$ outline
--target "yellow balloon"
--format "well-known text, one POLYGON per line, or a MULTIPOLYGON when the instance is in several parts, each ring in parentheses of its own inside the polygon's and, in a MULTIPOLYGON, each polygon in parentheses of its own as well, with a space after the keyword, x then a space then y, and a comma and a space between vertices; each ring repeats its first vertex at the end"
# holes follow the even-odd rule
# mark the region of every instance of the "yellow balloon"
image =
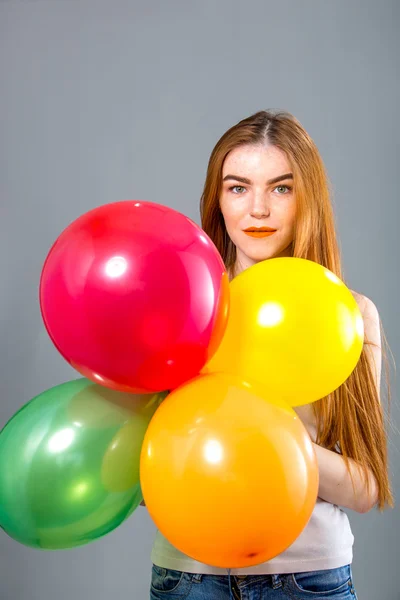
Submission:
POLYGON ((223 372, 237 375, 247 381, 259 381, 272 397, 280 397, 292 406, 304 405, 322 398, 337 389, 349 376, 354 369, 360 357, 364 339, 363 319, 352 293, 334 273, 317 263, 308 260, 290 257, 271 259, 258 263, 240 274, 230 284, 230 312, 226 332, 216 353, 205 367, 202 373, 223 372))

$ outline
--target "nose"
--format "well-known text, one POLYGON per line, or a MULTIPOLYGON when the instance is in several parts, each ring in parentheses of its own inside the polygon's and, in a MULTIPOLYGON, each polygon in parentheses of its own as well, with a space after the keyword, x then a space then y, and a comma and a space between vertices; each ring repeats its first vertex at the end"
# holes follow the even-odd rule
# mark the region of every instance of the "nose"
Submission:
POLYGON ((257 219, 261 219, 269 216, 270 212, 267 196, 265 192, 259 192, 254 194, 253 198, 251 199, 250 208, 250 212, 249 210, 251 216, 257 219))

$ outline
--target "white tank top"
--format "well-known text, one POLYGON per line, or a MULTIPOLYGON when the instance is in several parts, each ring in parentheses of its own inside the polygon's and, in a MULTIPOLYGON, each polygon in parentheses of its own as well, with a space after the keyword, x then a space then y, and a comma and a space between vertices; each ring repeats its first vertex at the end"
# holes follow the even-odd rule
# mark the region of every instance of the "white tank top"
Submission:
MULTIPOLYGON (((319 570, 332 569, 347 565, 352 562, 354 537, 351 530, 349 520, 345 512, 337 506, 318 498, 309 522, 301 534, 289 548, 278 556, 265 563, 251 567, 230 570, 233 575, 261 574, 280 574, 319 570)), ((226 575, 228 570, 210 566, 196 561, 182 553, 170 544, 162 534, 158 531, 152 548, 151 559, 153 563, 160 567, 194 573, 199 573, 219 575, 226 575)), ((309 432, 311 437, 315 441, 316 430, 310 405, 295 409, 309 432)))

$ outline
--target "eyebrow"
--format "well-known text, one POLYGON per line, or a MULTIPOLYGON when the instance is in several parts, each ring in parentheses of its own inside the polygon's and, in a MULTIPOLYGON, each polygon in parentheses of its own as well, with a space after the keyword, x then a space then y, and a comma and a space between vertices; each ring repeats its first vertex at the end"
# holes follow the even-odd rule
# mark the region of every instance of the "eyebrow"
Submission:
MULTIPOLYGON (((223 179, 223 181, 232 180, 233 180, 248 184, 250 185, 253 182, 247 178, 238 176, 231 174, 227 174, 223 179)), ((293 174, 291 173, 288 173, 281 175, 271 179, 267 181, 268 185, 272 184, 277 183, 284 180, 291 179, 293 180, 293 174)))

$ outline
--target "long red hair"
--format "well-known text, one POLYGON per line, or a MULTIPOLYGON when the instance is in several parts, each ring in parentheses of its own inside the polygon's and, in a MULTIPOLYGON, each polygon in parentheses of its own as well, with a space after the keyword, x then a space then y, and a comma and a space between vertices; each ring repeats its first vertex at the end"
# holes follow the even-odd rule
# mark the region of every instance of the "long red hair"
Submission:
MULTIPOLYGON (((224 161, 229 152, 238 146, 252 144, 272 144, 286 153, 293 173, 296 202, 296 223, 292 251, 294 257, 305 258, 323 265, 344 280, 332 206, 330 188, 324 165, 316 145, 295 117, 287 112, 260 111, 236 124, 223 134, 215 146, 210 157, 200 206, 202 227, 216 245, 229 271, 233 269, 236 258, 236 248, 227 233, 219 203, 222 186, 222 170, 224 161)), ((317 419, 318 429, 317 443, 333 451, 341 452, 348 466, 350 457, 359 464, 368 484, 368 470, 374 475, 378 488, 378 506, 381 511, 386 505, 393 506, 393 498, 388 474, 387 441, 384 413, 365 348, 370 342, 366 339, 360 359, 355 369, 346 382, 331 394, 312 404, 317 419)), ((390 398, 389 384, 386 389, 390 398)), ((382 340, 386 342, 382 329, 382 340)))

